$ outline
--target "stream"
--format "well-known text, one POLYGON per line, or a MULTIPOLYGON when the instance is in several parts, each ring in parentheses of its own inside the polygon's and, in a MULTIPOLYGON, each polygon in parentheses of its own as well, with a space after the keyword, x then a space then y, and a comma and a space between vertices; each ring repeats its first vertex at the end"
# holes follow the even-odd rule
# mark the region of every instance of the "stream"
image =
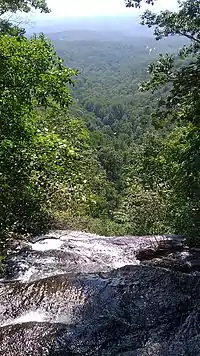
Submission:
POLYGON ((167 356, 200 356, 200 267, 199 250, 192 251, 184 247, 184 240, 175 236, 139 236, 105 237, 78 231, 52 231, 45 235, 39 236, 28 242, 20 242, 6 259, 4 275, 0 281, 0 356, 57 356, 80 355, 167 356))

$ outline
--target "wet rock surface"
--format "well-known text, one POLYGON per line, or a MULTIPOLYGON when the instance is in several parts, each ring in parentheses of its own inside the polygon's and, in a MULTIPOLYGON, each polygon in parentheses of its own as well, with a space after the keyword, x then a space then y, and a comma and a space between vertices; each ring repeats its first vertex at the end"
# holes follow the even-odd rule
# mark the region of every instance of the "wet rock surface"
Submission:
POLYGON ((165 250, 176 246, 179 248, 181 244, 180 238, 164 236, 134 236, 112 237, 104 237, 86 233, 82 233, 75 231, 53 231, 46 235, 35 238, 32 242, 19 244, 15 252, 11 254, 6 263, 5 278, 10 279, 27 281, 68 272, 103 272, 122 267, 126 265, 136 265, 140 263, 140 257, 137 259, 137 253, 151 250, 156 251, 161 244, 165 250))
POLYGON ((200 281, 198 269, 199 252, 185 249, 182 239, 177 237, 118 237, 108 238, 74 232, 55 232, 22 245, 8 257, 4 278, 0 283, 0 356, 26 356, 103 355, 164 356, 187 355, 195 356, 200 354, 200 281), (169 264, 174 259, 174 265, 169 264))

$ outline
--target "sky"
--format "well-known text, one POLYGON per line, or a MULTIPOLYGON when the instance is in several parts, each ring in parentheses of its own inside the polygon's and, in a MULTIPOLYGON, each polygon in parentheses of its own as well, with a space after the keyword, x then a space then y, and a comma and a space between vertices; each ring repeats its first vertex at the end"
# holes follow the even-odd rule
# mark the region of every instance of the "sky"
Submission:
MULTIPOLYGON (((55 18, 73 17, 104 16, 118 16, 128 14, 132 14, 139 12, 135 9, 126 9, 124 0, 47 0, 47 4, 52 11, 48 17, 55 18)), ((175 10, 176 8, 174 4, 176 0, 157 0, 157 4, 151 9, 156 10, 166 9, 175 10)), ((145 8, 143 6, 142 10, 143 12, 145 8)))

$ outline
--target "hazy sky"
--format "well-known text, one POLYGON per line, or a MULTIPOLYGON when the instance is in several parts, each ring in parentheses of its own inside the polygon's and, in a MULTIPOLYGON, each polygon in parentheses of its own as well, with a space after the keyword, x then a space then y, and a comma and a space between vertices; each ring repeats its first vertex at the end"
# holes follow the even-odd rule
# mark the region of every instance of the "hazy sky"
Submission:
MULTIPOLYGON (((47 0, 47 2, 52 11, 50 17, 68 17, 85 16, 108 15, 120 15, 127 14, 136 13, 136 9, 126 9, 124 0, 47 0)), ((153 8, 159 10, 165 8, 171 9, 175 9, 175 0, 157 0, 157 5, 153 8)))

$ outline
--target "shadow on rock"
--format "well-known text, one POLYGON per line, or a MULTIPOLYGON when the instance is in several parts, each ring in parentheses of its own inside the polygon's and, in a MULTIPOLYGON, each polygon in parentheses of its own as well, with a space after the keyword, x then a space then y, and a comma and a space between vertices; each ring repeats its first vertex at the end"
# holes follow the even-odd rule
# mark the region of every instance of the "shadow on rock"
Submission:
POLYGON ((51 277, 38 281, 23 284, 19 282, 1 284, 0 291, 1 324, 0 333, 0 355, 5 356, 33 356, 96 355, 169 356, 195 356, 200 355, 200 310, 199 306, 200 284, 198 276, 174 272, 163 269, 146 266, 127 266, 116 270, 104 273, 72 274, 51 277), (34 314, 40 321, 28 322, 28 316, 33 319, 34 314))

